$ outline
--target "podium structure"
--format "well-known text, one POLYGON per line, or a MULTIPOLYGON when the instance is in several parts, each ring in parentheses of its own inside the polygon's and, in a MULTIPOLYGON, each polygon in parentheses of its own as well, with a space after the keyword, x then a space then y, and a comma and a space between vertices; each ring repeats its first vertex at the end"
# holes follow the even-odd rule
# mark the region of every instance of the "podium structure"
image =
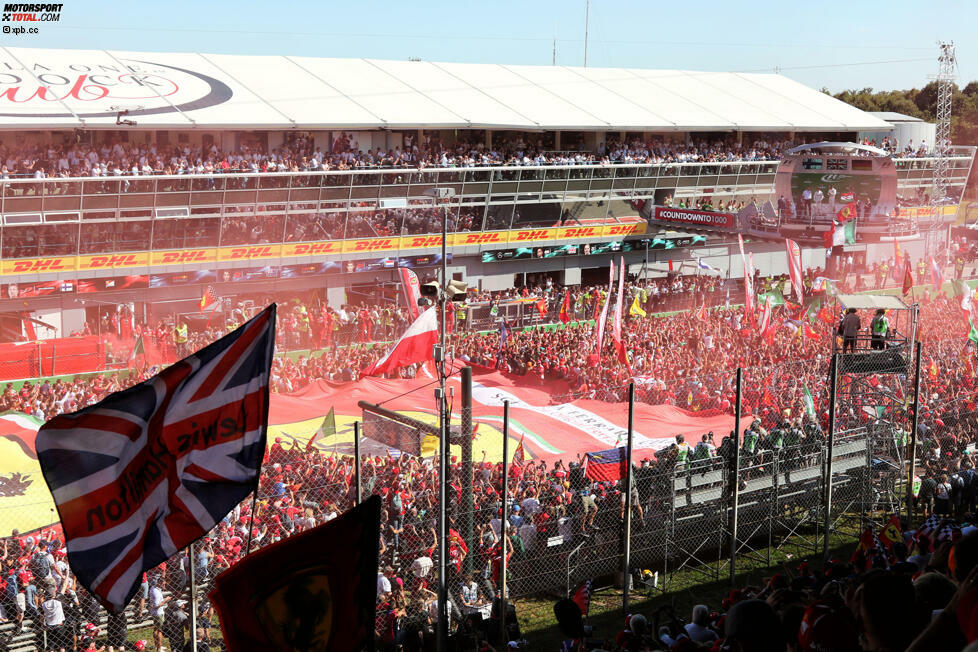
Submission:
MULTIPOLYGON (((849 309, 855 309, 861 323, 861 329, 853 341, 838 334, 834 339, 832 350, 837 376, 830 385, 835 387, 835 419, 833 437, 837 445, 853 437, 865 438, 867 445, 865 466, 858 471, 860 490, 853 493, 850 501, 840 494, 835 505, 829 504, 829 509, 836 513, 835 521, 855 514, 857 500, 860 519, 864 521, 901 513, 902 485, 906 477, 907 447, 913 427, 916 367, 919 363, 915 345, 918 320, 918 305, 908 305, 898 296, 883 294, 841 294, 836 297, 843 310, 840 323, 849 309), (889 326, 885 337, 873 337, 871 325, 879 310, 883 310, 889 326)), ((829 470, 834 486, 839 481, 829 470)))

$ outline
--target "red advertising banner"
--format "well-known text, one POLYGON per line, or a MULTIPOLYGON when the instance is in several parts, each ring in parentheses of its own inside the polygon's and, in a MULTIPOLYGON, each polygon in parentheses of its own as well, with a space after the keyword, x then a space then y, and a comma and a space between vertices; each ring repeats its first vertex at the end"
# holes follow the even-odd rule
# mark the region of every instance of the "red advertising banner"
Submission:
POLYGON ((735 218, 734 214, 656 206, 653 219, 659 221, 681 223, 699 226, 708 227, 734 228, 735 218))

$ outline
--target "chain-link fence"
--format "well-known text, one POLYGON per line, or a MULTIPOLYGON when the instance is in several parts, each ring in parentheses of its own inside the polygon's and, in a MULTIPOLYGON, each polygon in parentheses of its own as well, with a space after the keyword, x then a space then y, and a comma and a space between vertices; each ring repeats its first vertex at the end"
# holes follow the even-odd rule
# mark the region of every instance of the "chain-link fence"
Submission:
MULTIPOLYGON (((3 645, 12 650, 69 648, 90 635, 101 645, 181 649, 196 624, 200 636, 219 644, 220 630, 205 596, 214 577, 251 551, 333 519, 367 495, 378 494, 383 502, 378 583, 377 635, 381 644, 435 637, 443 548, 450 629, 463 639, 499 641, 501 624, 508 640, 519 638, 518 625, 499 604, 504 577, 507 596, 517 604, 528 596, 566 596, 587 580, 629 587, 631 591, 668 591, 680 571, 714 581, 755 562, 770 565, 773 551, 787 547, 798 557, 819 557, 832 537, 856 539, 866 526, 881 527, 891 515, 907 513, 906 495, 915 495, 916 518, 934 513, 957 515, 974 510, 974 490, 951 482, 973 440, 978 392, 966 357, 957 367, 934 371, 923 346, 920 401, 915 403, 915 353, 903 344, 879 350, 869 340, 864 347, 805 360, 746 367, 738 373, 706 373, 683 378, 636 377, 630 474, 627 467, 628 430, 616 425, 607 443, 582 443, 579 450, 541 456, 530 455, 521 444, 527 428, 513 420, 503 428, 500 410, 481 407, 452 417, 444 520, 448 546, 441 545, 437 414, 425 415, 422 427, 391 419, 376 421, 364 414, 359 439, 347 428, 311 447, 287 440, 271 442, 256 501, 247 500, 192 549, 149 573, 124 615, 110 616, 69 577, 57 531, 10 537, 3 561, 3 645), (663 430, 647 410, 668 402, 690 416, 721 418, 726 427, 711 432, 663 430), (491 451, 473 450, 473 423, 498 430, 491 451), (54 541, 49 576, 35 559, 39 539, 54 541), (908 486, 912 458, 921 487, 908 486), (918 433, 916 459, 906 449, 913 433, 918 433), (65 620, 47 615, 59 601, 65 620)), ((629 414, 629 385, 608 385, 549 399, 559 411, 578 407, 602 414, 629 414)), ((941 366, 964 342, 932 346, 941 366)), ((20 523, 16 514, 4 513, 3 523, 20 523)))

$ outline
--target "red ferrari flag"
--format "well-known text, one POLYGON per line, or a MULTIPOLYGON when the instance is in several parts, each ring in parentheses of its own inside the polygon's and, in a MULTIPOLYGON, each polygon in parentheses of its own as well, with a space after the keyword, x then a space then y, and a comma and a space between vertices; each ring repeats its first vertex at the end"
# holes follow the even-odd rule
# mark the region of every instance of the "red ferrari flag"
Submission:
POLYGON ((893 515, 879 533, 878 537, 881 543, 889 549, 896 543, 902 541, 899 516, 893 515))
POLYGON ((514 452, 512 460, 512 466, 518 469, 522 469, 525 463, 525 451, 523 443, 523 438, 521 435, 521 439, 514 452))
POLYGON ((360 375, 365 376, 377 375, 394 371, 404 366, 433 359, 433 347, 439 336, 437 307, 431 307, 421 314, 419 318, 414 321, 386 355, 376 362, 363 369, 360 375))
POLYGON ((744 285, 745 295, 744 302, 745 316, 749 321, 753 318, 755 310, 754 301, 752 252, 749 260, 745 253, 742 235, 738 233, 738 241, 741 255, 743 259, 744 269, 744 285))
POLYGON ((697 311, 696 316, 697 319, 705 323, 709 323, 709 319, 707 311, 705 305, 705 301, 697 311))
POLYGON ((419 301, 421 297, 420 292, 420 284, 416 273, 409 269, 401 267, 398 271, 399 277, 401 281, 403 295, 410 315, 412 319, 417 319, 420 315, 420 310, 419 301))
POLYGON ((380 498, 374 495, 342 515, 324 524, 265 547, 249 555, 216 577, 210 597, 221 618, 224 643, 230 652, 261 650, 325 650, 344 652, 373 649, 376 609, 380 498))
POLYGON ((914 284, 913 277, 909 261, 908 259, 905 263, 905 267, 903 283, 902 290, 903 295, 905 296, 910 293, 912 289, 914 284))
POLYGON ((800 248, 797 243, 789 239, 785 239, 786 250, 788 263, 788 268, 792 286, 799 303, 803 301, 803 276, 801 254, 800 248))
POLYGON ((596 325, 596 341, 597 345, 596 354, 600 357, 602 351, 603 339, 606 328, 606 321, 614 285, 614 264, 612 260, 610 264, 610 273, 608 291, 601 310, 601 313, 596 325))
POLYGON ((260 466, 265 451, 270 373, 275 339, 275 307, 274 303, 241 327, 144 382, 111 395, 99 403, 75 413, 57 416, 39 430, 36 441, 39 463, 59 513, 66 540, 69 565, 80 582, 110 610, 121 611, 138 590, 143 573, 165 561, 208 532, 257 487, 260 466))
POLYGON ((631 376, 631 371, 625 347, 622 338, 622 319, 624 292, 625 274, 625 266, 623 256, 619 268, 620 272, 615 317, 613 327, 613 336, 614 344, 618 359, 629 369, 629 373, 631 376))
POLYGON ((570 310, 570 295, 569 290, 565 290, 565 294, 561 306, 559 314, 559 320, 565 324, 571 321, 570 310))
POLYGON ((539 313, 541 317, 546 317, 548 313, 548 309, 547 302, 545 298, 541 298, 536 302, 535 306, 539 313))
POLYGON ((764 308, 761 314, 758 328, 758 332, 762 334, 765 332, 770 324, 772 307, 772 298, 767 295, 764 308))

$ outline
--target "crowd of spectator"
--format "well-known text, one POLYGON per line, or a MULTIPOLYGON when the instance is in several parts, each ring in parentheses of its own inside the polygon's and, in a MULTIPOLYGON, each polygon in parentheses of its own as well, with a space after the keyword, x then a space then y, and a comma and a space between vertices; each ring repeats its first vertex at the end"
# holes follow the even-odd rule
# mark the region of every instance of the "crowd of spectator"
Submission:
POLYGON ((832 559, 817 569, 805 560, 758 582, 736 588, 716 604, 693 606, 688 622, 671 608, 652 614, 629 614, 617 635, 594 637, 587 648, 574 646, 570 649, 612 650, 617 652, 723 650, 742 652, 787 652, 797 650, 868 651, 875 652, 949 650, 972 650, 976 639, 974 606, 978 584, 978 530, 972 525, 936 545, 923 528, 899 533, 898 541, 863 547, 849 560, 832 559))
MULTIPOLYGON (((391 148, 361 148, 354 134, 342 134, 334 138, 332 149, 317 146, 312 134, 289 134, 282 146, 267 149, 257 144, 242 145, 238 151, 224 151, 216 144, 205 145, 145 143, 133 144, 115 138, 97 145, 71 142, 42 144, 0 143, 0 179, 34 178, 175 176, 182 175, 260 174, 274 172, 302 172, 370 168, 465 168, 489 166, 592 165, 753 161, 778 160, 783 152, 799 143, 758 141, 740 144, 732 140, 692 140, 686 143, 634 138, 625 141, 610 139, 589 150, 581 141, 559 151, 535 134, 517 135, 488 146, 481 142, 462 140, 454 144, 441 142, 438 134, 425 134, 421 141, 413 134, 406 134, 401 145, 391 148)), ((123 191, 144 191, 146 187, 137 180, 124 180, 123 191)))
MULTIPOLYGON (((829 305, 831 286, 810 289, 821 270, 810 270, 806 280, 812 296, 805 306, 788 303, 775 309, 769 330, 761 334, 736 304, 743 288, 738 283, 730 300, 728 284, 714 275, 682 276, 626 284, 624 332, 631 372, 618 361, 608 341, 600 353, 595 349, 593 319, 610 298, 602 286, 564 288, 542 279, 540 285, 494 294, 473 293, 471 301, 499 305, 512 300, 546 307, 541 321, 554 321, 568 292, 574 320, 560 330, 513 329, 501 345, 499 329, 479 333, 456 319, 452 338, 456 359, 544 383, 560 383, 569 393, 554 402, 581 397, 620 402, 630 379, 636 380, 638 401, 677 405, 696 412, 730 413, 734 402, 734 368, 747 368, 743 407, 756 421, 738 444, 718 432, 699 441, 678 441, 654 459, 640 461, 638 469, 672 467, 682 460, 720 460, 731 447, 753 441, 751 456, 779 448, 778 438, 800 431, 798 445, 823 438, 827 415, 825 396, 828 356, 840 314, 829 305), (701 308, 669 316, 641 316, 660 309, 671 296, 690 296, 701 308), (816 416, 805 416, 804 389, 814 392, 816 416)), ((454 459, 449 482, 459 493, 463 474, 471 474, 475 492, 472 540, 454 537, 448 551, 454 624, 467 627, 472 614, 492 617, 492 601, 500 567, 501 538, 506 535, 514 572, 533 575, 533 561, 551 536, 572 538, 614 528, 623 516, 621 484, 585 480, 579 459, 547 464, 530 461, 516 470, 510 490, 511 518, 504 528, 499 519, 502 465, 483 460, 466 469, 454 459)), ((918 505, 921 515, 966 517, 974 508, 974 461, 963 449, 978 439, 973 420, 978 398, 974 351, 967 344, 958 298, 929 294, 921 299, 920 335, 935 372, 924 374, 919 436, 922 466, 918 505)), ((438 555, 433 504, 439 471, 428 461, 387 456, 364 459, 363 490, 383 496, 381 573, 378 577, 379 635, 382 646, 419 649, 437 609, 431 572, 438 555)), ((244 554, 248 534, 256 547, 337 517, 354 502, 353 465, 349 458, 279 440, 272 444, 262 477, 254 523, 248 505, 241 506, 212 533, 193 559, 204 583, 244 554)), ((325 349, 316 357, 276 358, 272 391, 291 392, 314 380, 351 381, 385 349, 370 345, 397 337, 410 322, 406 313, 381 306, 344 306, 336 312, 305 300, 282 303, 278 333, 283 342, 325 349)), ((43 419, 89 405, 154 373, 136 359, 133 369, 115 374, 8 385, 0 398, 0 408, 23 411, 43 419)), ((761 610, 787 641, 815 595, 824 596, 820 578, 800 569, 806 584, 797 589, 773 579, 771 588, 746 589, 732 604, 750 595, 766 598, 785 588, 785 601, 767 607, 730 608, 725 625, 698 610, 693 631, 747 637, 743 623, 759 617, 760 611, 737 617, 742 609, 761 610)), ((182 645, 186 618, 171 614, 182 600, 162 604, 156 594, 182 595, 187 559, 146 577, 146 604, 136 605, 135 617, 148 613, 159 620, 155 644, 182 645)), ((101 327, 128 342, 143 334, 152 348, 174 347, 172 323, 150 328, 110 313, 101 327)), ((41 609, 49 584, 22 576, 4 604, 9 620, 41 609)), ((198 349, 248 316, 239 310, 220 322, 193 331, 181 350, 198 349)), ((641 649, 682 632, 651 632, 634 619, 619 649, 641 649)), ((825 571, 842 589, 891 580, 861 579, 849 564, 834 564, 825 571)), ((85 594, 56 577, 55 588, 63 609, 84 608, 85 594)), ((637 505, 638 524, 655 523, 661 507, 643 491, 637 505)), ((783 277, 755 280, 759 293, 788 287, 783 277)), ((17 576, 34 555, 17 553, 4 560, 17 576)), ((461 532, 463 516, 456 507, 449 514, 451 528, 461 532)), ((921 632, 926 619, 900 634, 908 641, 921 632)), ((901 550, 895 546, 894 567, 886 577, 899 575, 901 550)), ((837 283, 837 290, 848 290, 856 274, 837 283)), ((418 369, 409 366, 396 375, 410 378, 418 369)), ((61 543, 49 543, 56 565, 61 543)), ((852 412, 839 417, 857 422, 865 418, 852 412)), ((98 619, 78 618, 78 627, 98 619)), ((825 609, 841 610, 837 601, 825 609)))

